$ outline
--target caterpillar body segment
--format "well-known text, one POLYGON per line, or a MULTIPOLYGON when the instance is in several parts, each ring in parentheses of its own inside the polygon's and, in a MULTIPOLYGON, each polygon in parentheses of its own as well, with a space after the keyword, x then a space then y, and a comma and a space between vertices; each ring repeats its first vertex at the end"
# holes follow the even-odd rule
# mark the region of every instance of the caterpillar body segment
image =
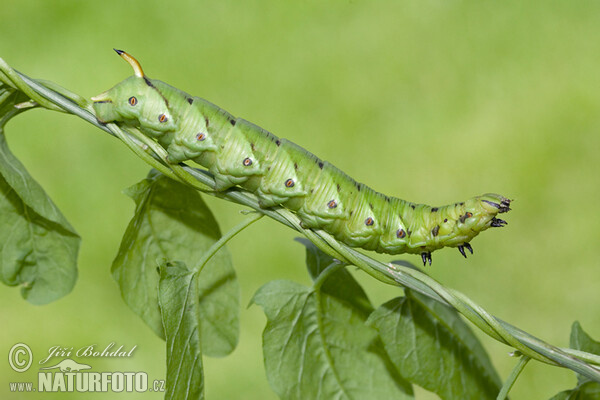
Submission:
POLYGON ((126 53, 118 51, 134 68, 135 74, 93 99, 93 107, 100 122, 117 122, 138 127, 143 133, 156 140, 167 150, 169 162, 174 163, 191 160, 207 168, 214 175, 217 191, 225 190, 233 186, 240 186, 256 194, 262 207, 282 206, 296 212, 304 227, 323 229, 347 245, 390 254, 410 253, 421 254, 424 264, 431 261, 431 252, 444 247, 457 247, 466 258, 465 248, 473 253, 469 242, 486 228, 503 226, 507 223, 495 216, 510 210, 510 200, 498 194, 486 194, 461 202, 441 207, 416 204, 382 194, 356 181, 331 164, 322 160, 296 144, 280 138, 245 120, 236 117, 206 100, 192 96, 163 82, 146 77, 136 60, 126 53))

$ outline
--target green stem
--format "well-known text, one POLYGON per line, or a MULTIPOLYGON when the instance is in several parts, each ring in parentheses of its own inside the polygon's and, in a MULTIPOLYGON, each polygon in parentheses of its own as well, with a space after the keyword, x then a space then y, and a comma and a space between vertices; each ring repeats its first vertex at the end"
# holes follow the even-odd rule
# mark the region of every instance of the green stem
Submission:
POLYGON ((0 58, 0 69, 3 73, 2 80, 7 84, 11 86, 20 90, 40 105, 46 108, 57 111, 65 111, 51 102, 48 101, 29 86, 16 71, 11 68, 4 60, 0 58))
POLYGON ((342 259, 350 261, 350 263, 358 267, 375 278, 385 283, 397 286, 398 284, 395 280, 386 273, 388 271, 383 271, 378 268, 374 268, 361 260, 355 257, 350 252, 346 251, 347 247, 339 242, 331 235, 324 231, 320 230, 316 233, 329 244, 342 259))
POLYGON ((333 262, 324 269, 318 276, 315 280, 313 284, 313 289, 315 292, 319 292, 322 285, 329 277, 340 269, 345 267, 347 265, 337 262, 333 262))
POLYGON ((507 396, 510 390, 513 386, 521 372, 523 371, 530 358, 526 356, 521 356, 518 362, 511 372, 511 373, 503 385, 497 397, 497 400, 504 400, 507 396))
POLYGON ((559 348, 559 350, 571 356, 578 358, 587 362, 595 365, 600 366, 600 355, 597 355, 586 352, 573 349, 569 348, 559 348))
POLYGON ((503 342, 513 347, 530 358, 534 358, 545 363, 556 365, 555 361, 544 356, 541 356, 520 342, 501 325, 498 320, 462 293, 451 291, 459 301, 461 301, 476 313, 481 316, 487 325, 497 334, 501 337, 503 342))
POLYGON ((116 125, 111 123, 105 126, 117 137, 131 150, 137 155, 153 167, 162 173, 170 178, 175 180, 179 180, 177 176, 167 167, 159 161, 143 150, 139 143, 134 142, 131 137, 126 134, 116 125))
POLYGON ((198 264, 198 266, 194 269, 194 273, 199 274, 211 258, 230 240, 246 228, 253 223, 257 221, 265 215, 261 213, 254 213, 251 216, 232 228, 216 242, 210 247, 198 264))
POLYGON ((176 177, 175 179, 187 184, 196 189, 204 192, 213 191, 212 187, 200 183, 182 168, 178 165, 169 163, 167 156, 168 155, 164 148, 160 146, 157 142, 151 139, 142 133, 138 129, 132 128, 126 128, 127 132, 144 144, 148 148, 161 160, 161 164, 169 168, 176 177))
POLYGON ((36 80, 41 84, 50 89, 73 101, 80 107, 86 109, 90 107, 90 102, 85 98, 51 81, 43 80, 36 80))

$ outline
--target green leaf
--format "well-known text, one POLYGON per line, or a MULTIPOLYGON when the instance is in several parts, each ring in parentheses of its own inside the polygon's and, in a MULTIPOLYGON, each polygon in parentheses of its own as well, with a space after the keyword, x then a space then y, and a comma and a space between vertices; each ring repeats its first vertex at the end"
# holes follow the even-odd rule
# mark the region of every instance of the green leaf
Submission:
POLYGON ((500 380, 485 351, 470 329, 455 311, 419 294, 406 289, 406 296, 394 299, 384 304, 373 313, 368 322, 378 329, 387 350, 402 376, 424 388, 436 393, 443 399, 495 399, 500 389, 500 380))
MULTIPOLYGON (((342 300, 350 303, 356 312, 360 313, 366 319, 374 309, 365 292, 348 271, 340 268, 333 274, 321 285, 320 290, 342 300)), ((306 265, 311 278, 315 281, 326 268, 332 264, 339 262, 332 257, 324 253, 308 240, 301 238, 295 239, 306 247, 306 265)))
POLYGON ((584 383, 579 385, 574 389, 566 391, 561 392, 551 398, 551 400, 600 400, 600 383, 596 382, 588 381, 584 383))
POLYGON ((561 392, 552 397, 550 400, 568 400, 569 396, 569 395, 571 391, 565 391, 561 392))
MULTIPOLYGON (((119 251, 113 263, 112 273, 119 285, 125 302, 161 337, 165 338, 157 297, 158 279, 157 267, 165 261, 179 260, 195 268, 204 254, 221 236, 218 224, 196 190, 151 171, 148 177, 125 191, 137 203, 136 211, 123 237, 119 251)), ((229 254, 225 248, 217 252, 200 273, 197 283, 198 306, 202 320, 201 331, 203 353, 210 356, 222 356, 230 353, 237 345, 239 329, 239 287, 229 254)))
MULTIPOLYGON (((600 355, 600 342, 594 340, 584 331, 579 322, 575 321, 572 326, 570 338, 570 347, 577 350, 583 351, 597 355, 600 355)), ((578 383, 582 384, 591 380, 579 374, 577 374, 578 383)))
MULTIPOLYGON (((320 291, 328 294, 342 301, 347 302, 352 306, 354 312, 359 314, 366 320, 374 309, 364 290, 346 269, 338 268, 333 274, 329 275, 320 287, 320 291)), ((324 253, 308 240, 301 238, 295 239, 306 247, 306 263, 308 271, 313 281, 316 281, 324 270, 329 266, 333 264, 339 264, 339 262, 332 257, 324 253)))
POLYGON ((77 256, 80 243, 80 238, 38 183, 34 180, 16 157, 10 152, 4 133, 4 127, 8 120, 25 109, 15 109, 15 104, 27 101, 26 95, 0 83, 0 280, 8 286, 22 285, 21 295, 28 301, 34 304, 46 304, 66 295, 72 290, 77 278, 77 256))
MULTIPOLYGON (((577 386, 573 389, 561 392, 551 398, 551 400, 600 400, 600 383, 593 381, 577 373, 577 386)), ((570 337, 570 347, 574 349, 597 355, 600 355, 600 342, 594 340, 584 331, 579 322, 575 321, 572 325, 570 337)))
POLYGON ((600 355, 600 342, 594 340, 584 331, 579 322, 575 321, 572 326, 570 338, 570 344, 571 348, 578 350, 583 351, 597 355, 600 355))
MULTIPOLYGON (((296 283, 282 280, 270 282, 259 289, 252 301, 262 307, 269 321, 263 333, 263 348, 267 377, 274 391, 283 399, 412 399, 412 387, 399 376, 384 350, 376 331, 364 324, 372 308, 364 292, 348 272, 338 265, 336 270, 327 269, 327 278, 320 287, 308 288, 296 283)), ((334 261, 309 245, 307 249, 307 262, 310 273, 319 280, 319 273, 334 261)))
POLYGON ((204 399, 204 384, 202 360, 201 327, 201 310, 199 306, 196 279, 196 274, 188 269, 184 263, 180 262, 166 264, 160 267, 159 301, 162 318, 166 334, 167 358, 167 373, 165 399, 204 399))

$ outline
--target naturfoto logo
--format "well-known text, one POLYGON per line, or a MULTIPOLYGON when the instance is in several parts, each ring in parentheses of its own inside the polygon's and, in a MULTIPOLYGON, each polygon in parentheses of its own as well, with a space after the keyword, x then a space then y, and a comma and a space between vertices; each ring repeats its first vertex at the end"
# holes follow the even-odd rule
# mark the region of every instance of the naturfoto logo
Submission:
MULTIPOLYGON (((131 357, 137 347, 126 348, 122 345, 118 347, 113 342, 101 348, 94 344, 77 348, 73 347, 53 346, 49 348, 47 356, 38 362, 40 365, 49 364, 39 368, 37 375, 37 383, 31 381, 9 382, 9 391, 14 392, 143 392, 164 392, 166 382, 162 379, 149 380, 146 371, 94 371, 92 365, 77 361, 69 357, 89 358, 106 357, 131 357)), ((9 363, 15 372, 24 372, 31 366, 34 356, 30 347, 23 343, 16 343, 9 351, 9 363)))

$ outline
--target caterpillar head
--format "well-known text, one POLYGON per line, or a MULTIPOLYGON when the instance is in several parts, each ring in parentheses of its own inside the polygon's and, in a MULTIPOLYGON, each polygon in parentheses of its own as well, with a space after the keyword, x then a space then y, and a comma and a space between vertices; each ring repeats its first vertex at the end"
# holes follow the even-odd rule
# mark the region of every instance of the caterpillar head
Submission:
POLYGON ((123 122, 130 125, 143 127, 158 134, 173 130, 174 122, 167 106, 167 101, 156 88, 150 79, 145 76, 139 63, 130 55, 122 50, 114 50, 133 67, 135 74, 116 85, 112 88, 92 98, 94 111, 98 120, 103 123, 114 122, 123 122))
POLYGON ((496 218, 497 214, 504 213, 510 211, 510 206, 511 200, 497 194, 488 193, 483 195, 475 197, 466 201, 463 206, 461 216, 458 218, 461 223, 461 229, 474 237, 481 231, 491 227, 501 227, 507 224, 503 219, 496 218))
POLYGON ((504 213, 510 211, 510 206, 511 200, 504 197, 500 195, 492 193, 488 193, 478 197, 480 208, 489 214, 495 215, 498 213, 504 213))

